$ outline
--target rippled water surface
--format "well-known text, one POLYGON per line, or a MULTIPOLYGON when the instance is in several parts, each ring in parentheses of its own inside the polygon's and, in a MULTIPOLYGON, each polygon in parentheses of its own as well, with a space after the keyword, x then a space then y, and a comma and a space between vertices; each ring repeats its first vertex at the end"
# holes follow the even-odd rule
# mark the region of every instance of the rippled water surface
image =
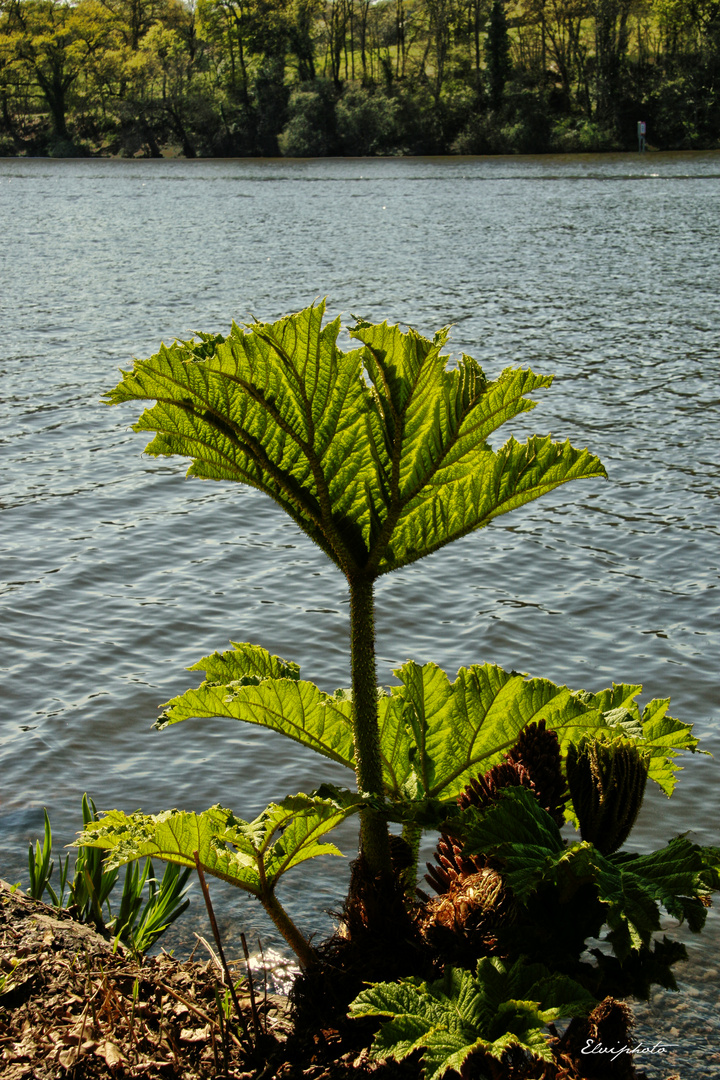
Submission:
MULTIPOLYGON (((557 376, 535 413, 514 423, 513 433, 548 432, 598 453, 611 479, 571 485, 378 584, 379 648, 384 679, 406 658, 437 661, 447 669, 485 660, 593 690, 618 680, 644 683, 644 698, 672 696, 672 714, 694 722, 707 750, 720 751, 718 576, 718 503, 720 155, 647 155, 560 158, 152 162, 0 160, 2 447, 2 725, 0 732, 2 877, 23 878, 27 841, 38 834, 47 805, 59 844, 73 838, 85 789, 104 807, 202 809, 217 801, 252 816, 272 798, 346 777, 343 771, 272 734, 226 722, 187 722, 159 734, 150 729, 157 705, 197 680, 183 668, 230 640, 251 640, 301 664, 305 675, 329 689, 348 684, 347 608, 342 578, 269 501, 249 489, 185 479, 183 461, 143 458, 144 438, 129 431, 135 407, 106 408, 98 401, 130 359, 195 329, 226 331, 231 319, 274 318, 327 294, 330 311, 409 323, 426 333, 453 323, 452 350, 473 354, 491 374, 521 363, 557 376)), ((671 802, 651 792, 633 838, 641 848, 691 826, 698 840, 717 843, 720 802, 717 761, 692 757, 671 802)), ((283 896, 302 925, 324 933, 343 894, 348 862, 331 858, 288 880, 283 896)), ((277 944, 258 908, 219 889, 218 902, 230 938, 239 924, 277 944)), ((205 925, 197 896, 176 945, 205 925)), ((711 923, 703 950, 720 949, 717 921, 711 923)), ((351 855, 355 836, 347 825, 339 844, 351 855)), ((701 1002, 718 988, 699 981, 701 1002)))

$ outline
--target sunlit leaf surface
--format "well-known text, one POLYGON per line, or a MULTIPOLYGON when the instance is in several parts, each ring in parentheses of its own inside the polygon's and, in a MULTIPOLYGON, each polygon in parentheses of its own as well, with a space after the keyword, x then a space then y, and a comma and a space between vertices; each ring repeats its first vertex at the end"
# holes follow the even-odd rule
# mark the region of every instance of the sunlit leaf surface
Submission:
POLYGON ((570 480, 605 476, 604 468, 594 455, 547 437, 532 437, 523 445, 511 438, 496 451, 487 440, 503 423, 536 406, 526 395, 549 386, 552 378, 510 368, 490 382, 476 361, 465 355, 452 367, 441 351, 448 337, 445 329, 430 339, 395 326, 360 322, 349 332, 361 345, 350 353, 338 349, 339 319, 323 327, 324 302, 271 324, 257 323, 243 329, 234 325, 227 339, 208 335, 162 348, 150 359, 138 360, 108 397, 110 403, 149 399, 157 402, 138 419, 136 430, 155 432, 147 453, 191 457, 190 475, 246 483, 269 494, 347 575, 361 570, 371 578, 412 562, 570 480))
MULTIPOLYGON (((641 686, 619 684, 595 694, 584 691, 576 692, 545 679, 536 679, 487 664, 460 669, 453 683, 437 665, 408 662, 395 672, 402 685, 378 694, 380 737, 386 793, 393 799, 432 799, 454 799, 470 780, 501 760, 527 724, 544 718, 548 727, 557 733, 563 753, 585 735, 601 730, 635 738, 651 754, 649 774, 669 795, 675 783, 676 753, 696 748, 690 726, 667 715, 667 701, 651 701, 641 714, 636 701, 641 686)), ((352 698, 348 690, 326 695, 313 684, 300 679, 298 666, 271 655, 258 646, 235 644, 233 649, 199 661, 191 670, 205 669, 207 681, 169 701, 159 722, 160 727, 191 717, 226 717, 264 726, 285 735, 350 768, 354 767, 352 724, 352 698)))
POLYGON ((281 804, 271 804, 253 821, 248 822, 234 816, 229 810, 216 806, 200 814, 171 810, 154 816, 138 812, 128 815, 114 809, 87 826, 76 842, 78 846, 96 847, 109 851, 108 868, 119 866, 141 857, 148 856, 181 865, 195 867, 195 851, 204 872, 259 895, 273 887, 283 873, 306 860, 322 854, 342 855, 333 844, 321 842, 320 838, 356 809, 352 804, 341 805, 334 801, 300 794, 287 799, 281 804))

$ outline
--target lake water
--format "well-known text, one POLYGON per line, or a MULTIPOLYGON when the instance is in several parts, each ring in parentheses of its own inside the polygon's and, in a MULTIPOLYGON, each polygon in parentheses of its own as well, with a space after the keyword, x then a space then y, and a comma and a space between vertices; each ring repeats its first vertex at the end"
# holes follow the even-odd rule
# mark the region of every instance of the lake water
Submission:
MULTIPOLYGON (((252 641, 301 664, 304 675, 329 690, 348 683, 347 605, 342 578, 267 499, 252 490, 184 478, 184 462, 145 458, 143 437, 128 431, 138 409, 104 407, 99 397, 118 380, 117 368, 192 330, 227 331, 231 319, 273 319, 327 294, 330 312, 409 323, 426 334, 451 322, 453 353, 470 352, 492 376, 509 364, 557 375, 536 411, 500 434, 552 433, 600 455, 611 479, 572 484, 378 584, 379 654, 383 682, 404 659, 435 660, 453 674, 463 664, 491 661, 580 688, 600 689, 614 680, 644 683, 644 699, 672 696, 671 713, 693 723, 712 757, 691 757, 672 801, 650 792, 632 840, 643 849, 690 827, 699 842, 719 843, 720 741, 718 578, 720 503, 718 498, 720 154, 651 154, 528 158, 277 161, 61 161, 0 159, 2 450, 2 726, 0 730, 0 875, 25 880, 27 842, 39 834, 47 805, 59 846, 73 839, 85 790, 104 808, 203 809, 217 801, 250 818, 274 798, 347 777, 343 770, 270 733, 225 722, 186 722, 159 734, 150 728, 158 705, 198 680, 183 668, 231 640, 252 641)), ((327 859, 289 877, 279 893, 302 928, 325 934, 347 883, 347 860, 327 859)), ((710 1029, 692 1044, 699 1063, 720 1033, 716 1016, 717 978, 702 982, 707 957, 720 948, 718 922, 711 913, 706 937, 689 939, 695 960, 683 976, 698 992, 695 1024, 706 1007, 710 1029)), ((223 928, 233 944, 240 929, 279 944, 257 905, 228 890, 214 888, 223 928)), ((182 950, 194 931, 207 932, 198 889, 191 910, 170 942, 182 950)), ((339 833, 339 847, 352 856, 356 838, 350 824, 339 833)))

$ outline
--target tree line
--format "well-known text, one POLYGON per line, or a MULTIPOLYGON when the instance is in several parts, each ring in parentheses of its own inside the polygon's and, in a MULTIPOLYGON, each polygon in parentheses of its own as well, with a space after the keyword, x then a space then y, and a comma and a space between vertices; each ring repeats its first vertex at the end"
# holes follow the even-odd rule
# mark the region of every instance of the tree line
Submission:
POLYGON ((74 0, 0 0, 0 154, 161 156, 332 155, 547 152, 628 149, 636 146, 637 120, 646 120, 649 145, 664 149, 714 148, 720 144, 720 0, 74 0))

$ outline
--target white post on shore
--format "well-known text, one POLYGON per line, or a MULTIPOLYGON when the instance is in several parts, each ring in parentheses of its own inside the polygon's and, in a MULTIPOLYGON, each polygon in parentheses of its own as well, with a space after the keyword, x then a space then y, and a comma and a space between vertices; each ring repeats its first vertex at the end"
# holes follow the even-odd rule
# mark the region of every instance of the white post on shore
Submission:
POLYGON ((638 121, 637 125, 638 145, 638 152, 643 153, 646 149, 646 121, 638 121))

